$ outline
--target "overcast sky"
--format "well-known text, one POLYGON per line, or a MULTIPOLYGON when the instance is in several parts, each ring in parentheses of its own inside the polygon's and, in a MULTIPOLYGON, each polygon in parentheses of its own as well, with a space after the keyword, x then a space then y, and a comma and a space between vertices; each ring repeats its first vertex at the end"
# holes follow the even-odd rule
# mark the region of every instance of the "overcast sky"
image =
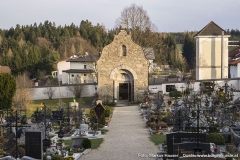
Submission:
POLYGON ((213 21, 224 29, 240 29, 240 0, 0 0, 0 28, 3 29, 15 28, 16 24, 25 25, 30 25, 35 23, 39 24, 41 22, 43 23, 47 20, 51 22, 55 22, 56 26, 70 25, 72 22, 76 25, 80 25, 81 20, 89 20, 93 25, 100 24, 104 24, 108 30, 114 28, 116 20, 121 15, 121 11, 126 7, 128 7, 133 3, 139 6, 142 6, 144 10, 146 10, 151 20, 157 27, 159 32, 174 32, 195 31, 199 31, 211 21, 213 21))

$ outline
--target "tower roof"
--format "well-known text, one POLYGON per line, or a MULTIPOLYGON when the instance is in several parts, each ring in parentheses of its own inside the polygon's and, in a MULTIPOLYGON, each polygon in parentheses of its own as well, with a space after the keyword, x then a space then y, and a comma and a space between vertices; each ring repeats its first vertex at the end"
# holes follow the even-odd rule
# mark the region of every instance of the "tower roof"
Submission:
POLYGON ((224 35, 229 35, 225 30, 220 27, 215 23, 212 21, 206 25, 203 29, 198 32, 195 36, 207 36, 211 35, 215 36, 222 35, 222 31, 224 31, 224 35))

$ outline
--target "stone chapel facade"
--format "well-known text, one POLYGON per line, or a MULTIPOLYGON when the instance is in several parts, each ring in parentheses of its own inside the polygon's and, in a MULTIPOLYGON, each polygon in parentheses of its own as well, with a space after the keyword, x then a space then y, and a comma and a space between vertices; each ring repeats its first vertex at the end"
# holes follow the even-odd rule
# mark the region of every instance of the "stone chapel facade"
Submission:
POLYGON ((100 99, 104 99, 104 96, 109 95, 111 100, 115 99, 116 100, 123 100, 134 101, 139 100, 143 92, 148 90, 148 73, 149 61, 145 57, 142 47, 134 43, 131 38, 131 34, 128 34, 125 30, 121 30, 118 34, 114 36, 113 42, 103 48, 101 56, 97 62, 98 78, 98 93, 100 99))

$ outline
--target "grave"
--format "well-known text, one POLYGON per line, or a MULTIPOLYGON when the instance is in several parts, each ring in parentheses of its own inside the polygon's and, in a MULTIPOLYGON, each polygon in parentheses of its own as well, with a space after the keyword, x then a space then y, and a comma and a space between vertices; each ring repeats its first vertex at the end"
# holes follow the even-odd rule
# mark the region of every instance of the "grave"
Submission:
POLYGON ((79 134, 84 136, 88 135, 88 124, 80 124, 80 133, 79 134))
POLYGON ((25 137, 25 152, 26 156, 27 156, 38 159, 42 159, 42 153, 43 155, 42 147, 43 149, 42 144, 42 136, 41 132, 26 132, 25 135, 26 139, 25 137))
MULTIPOLYGON (((190 143, 194 144, 194 147, 192 145, 191 151, 194 151, 194 148, 198 147, 197 146, 197 141, 198 133, 194 132, 195 133, 181 132, 176 132, 172 133, 166 134, 167 142, 167 152, 169 155, 173 155, 174 154, 176 150, 175 149, 176 145, 174 144, 185 144, 190 143)), ((204 133, 199 133, 199 144, 204 143, 206 143, 206 134, 204 133)), ((184 147, 184 146, 188 146, 187 145, 180 145, 183 146, 182 149, 184 149, 184 147)), ((186 151, 188 148, 185 149, 186 151)), ((202 147, 204 147, 203 145, 202 147)))

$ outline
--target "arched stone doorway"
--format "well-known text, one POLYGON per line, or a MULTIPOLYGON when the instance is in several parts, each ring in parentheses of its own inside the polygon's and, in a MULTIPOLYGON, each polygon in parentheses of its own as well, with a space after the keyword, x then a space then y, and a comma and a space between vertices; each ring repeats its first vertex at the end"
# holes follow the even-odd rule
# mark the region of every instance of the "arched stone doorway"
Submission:
POLYGON ((120 69, 116 71, 114 71, 112 78, 114 82, 113 90, 114 98, 118 100, 128 100, 129 102, 133 100, 134 94, 134 79, 133 74, 129 71, 125 69, 120 69))

